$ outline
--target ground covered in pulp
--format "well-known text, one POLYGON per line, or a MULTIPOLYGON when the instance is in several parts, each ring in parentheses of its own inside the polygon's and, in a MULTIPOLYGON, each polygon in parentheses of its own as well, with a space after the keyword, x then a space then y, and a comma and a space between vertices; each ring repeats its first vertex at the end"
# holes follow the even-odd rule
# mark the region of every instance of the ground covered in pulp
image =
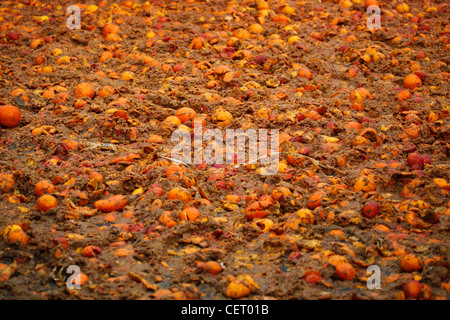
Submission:
POLYGON ((450 30, 448 5, 443 1, 319 1, 197 0, 173 1, 53 1, 21 0, 0 3, 0 105, 12 105, 20 111, 20 122, 11 126, 7 107, 0 119, 0 298, 7 299, 448 299, 450 287, 449 258, 449 155, 450 149, 449 94, 450 30), (205 129, 270 129, 279 130, 279 163, 277 172, 270 176, 260 162, 249 164, 180 164, 169 159, 175 144, 171 135, 176 129, 191 133, 195 121, 205 129), (366 5, 377 4, 381 11, 380 29, 368 29, 366 5), (79 269, 80 290, 68 288, 69 265, 79 269), (66 9, 73 4, 80 8, 80 27, 71 29, 78 21, 66 9), (379 289, 370 287, 379 279, 379 289))

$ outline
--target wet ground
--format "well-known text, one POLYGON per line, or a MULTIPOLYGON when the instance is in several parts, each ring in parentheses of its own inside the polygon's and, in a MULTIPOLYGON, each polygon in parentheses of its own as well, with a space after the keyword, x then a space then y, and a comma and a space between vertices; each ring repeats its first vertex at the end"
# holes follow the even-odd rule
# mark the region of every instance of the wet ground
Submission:
MULTIPOLYGON (((0 187, 0 298, 9 299, 446 299, 450 298, 449 249, 449 135, 449 72, 450 42, 449 9, 445 1, 405 1, 409 10, 395 1, 381 1, 381 30, 368 30, 364 1, 155 1, 81 2, 81 29, 68 29, 66 10, 71 1, 3 1, 0 6, 0 105, 15 105, 21 112, 21 122, 13 128, 0 127, 0 173, 13 178, 14 184, 8 187, 8 179, 0 187), (208 129, 278 129, 280 133, 280 166, 276 175, 260 175, 260 165, 171 165, 172 132, 180 126, 166 119, 182 108, 192 108, 208 129), (45 212, 38 210, 37 182, 44 180, 51 182, 57 206, 45 212), (102 211, 94 203, 117 194, 123 196, 127 204, 102 211), (77 266, 82 273, 80 290, 67 288, 70 265, 77 266), (368 266, 379 266, 381 289, 367 288, 368 266), (171 199, 169 192, 178 186, 188 190, 189 200, 171 199), (81 83, 88 83, 96 94, 81 98, 74 89, 81 83), (233 116, 229 126, 222 126, 215 116, 218 110, 226 110, 233 116), (197 209, 201 216, 185 221, 179 215, 187 207, 197 209), (380 211, 373 217, 364 216, 363 206, 374 201, 380 211), (403 79, 411 73, 421 79, 421 85, 410 89, 403 79), (410 253, 419 261, 409 269, 403 261, 410 253), (119 27, 110 35, 103 33, 109 23, 119 27), (341 263, 348 263, 345 274, 336 270, 341 263), (20 236, 11 236, 11 225, 20 236)), ((192 130, 191 118, 180 128, 192 130)))

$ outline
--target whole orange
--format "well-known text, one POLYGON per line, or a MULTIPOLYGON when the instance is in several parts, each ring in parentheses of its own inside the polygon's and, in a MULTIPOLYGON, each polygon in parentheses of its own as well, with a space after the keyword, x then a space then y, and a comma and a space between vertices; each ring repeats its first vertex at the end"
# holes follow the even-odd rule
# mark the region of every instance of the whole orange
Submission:
POLYGON ((7 128, 11 128, 16 127, 19 123, 21 119, 21 114, 20 110, 16 107, 11 105, 4 105, 0 107, 0 125, 5 127, 7 128))
POLYGON ((38 199, 37 208, 41 213, 45 213, 49 210, 57 206, 58 204, 56 198, 50 195, 43 195, 38 199))

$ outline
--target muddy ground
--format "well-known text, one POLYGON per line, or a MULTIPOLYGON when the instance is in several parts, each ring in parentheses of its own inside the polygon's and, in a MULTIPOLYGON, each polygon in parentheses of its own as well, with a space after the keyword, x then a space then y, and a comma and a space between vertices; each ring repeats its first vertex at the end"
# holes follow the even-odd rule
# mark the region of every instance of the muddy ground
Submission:
POLYGON ((381 30, 367 30, 364 1, 343 2, 329 1, 267 1, 268 9, 258 9, 258 1, 123 1, 103 3, 81 1, 81 29, 71 30, 66 26, 68 1, 22 1, 3 1, 0 5, 0 105, 10 104, 20 108, 22 119, 16 128, 0 127, 0 172, 14 175, 14 185, 0 196, 0 233, 11 225, 19 225, 28 238, 28 243, 11 242, 6 235, 0 239, 0 298, 6 299, 230 299, 229 284, 240 275, 247 274, 257 283, 241 299, 449 299, 450 280, 449 265, 449 135, 449 9, 444 1, 406 1, 410 12, 398 13, 399 1, 381 1, 381 30), (173 145, 171 134, 178 127, 164 122, 181 107, 190 107, 207 122, 205 127, 226 130, 210 117, 219 109, 226 109, 234 117, 227 129, 278 129, 280 133, 280 171, 268 177, 257 173, 258 165, 187 165, 182 175, 195 179, 195 183, 165 177, 173 145), (58 206, 44 213, 37 209, 36 183, 46 178, 54 184, 58 206), (128 204, 120 211, 98 212, 93 203, 113 195, 124 195, 128 204), (68 266, 76 264, 84 275, 80 291, 67 289, 68 266), (366 285, 369 265, 378 265, 381 271, 381 289, 369 290, 366 285), (352 280, 342 280, 336 273, 336 259, 345 259, 355 270, 352 280), (399 262, 407 254, 413 254, 424 263, 419 270, 405 271, 399 262), (167 199, 169 190, 180 186, 190 191, 191 201, 167 199), (73 92, 79 83, 90 83, 96 96, 78 99, 73 92), (247 219, 248 207, 258 200, 267 220, 247 219), (182 221, 178 215, 187 206, 197 208, 202 215, 195 221, 182 221), (362 214, 362 207, 373 200, 381 207, 379 215, 369 219, 362 214), (406 161, 411 152, 425 156, 427 162, 416 171, 406 161), (405 90, 404 77, 413 72, 423 80, 420 87, 405 90), (372 99, 350 100, 350 93, 357 88, 367 88, 372 99), (116 37, 105 38, 102 32, 108 22, 120 26, 116 37), (215 261, 222 267, 218 275, 205 272, 201 263, 215 261), (411 279, 420 283, 419 293, 411 295, 405 286, 411 279), (281 185, 291 192, 276 201, 272 191, 281 185), (166 210, 176 224, 170 228, 160 217, 166 210), (115 93, 103 98, 99 93, 104 86, 114 87, 115 93), (295 212, 308 208, 314 219, 302 219, 295 212), (263 26, 261 31, 245 32, 256 22, 263 26), (311 71, 311 79, 297 75, 303 68, 311 71), (113 53, 109 60, 99 62, 104 50, 113 53), (412 96, 399 102, 399 93, 406 90, 412 96), (98 247, 91 256, 82 250, 88 246, 98 247), (357 180, 366 177, 366 187, 358 187, 357 180), (200 36, 202 46, 197 49, 192 41, 200 36), (102 181, 91 178, 92 171, 101 174, 102 181), (113 160, 134 153, 137 158, 113 160), (123 75, 126 71, 133 72, 131 81, 123 75), (230 69, 224 73, 218 69, 222 64, 230 69), (310 197, 319 194, 316 203, 310 197))

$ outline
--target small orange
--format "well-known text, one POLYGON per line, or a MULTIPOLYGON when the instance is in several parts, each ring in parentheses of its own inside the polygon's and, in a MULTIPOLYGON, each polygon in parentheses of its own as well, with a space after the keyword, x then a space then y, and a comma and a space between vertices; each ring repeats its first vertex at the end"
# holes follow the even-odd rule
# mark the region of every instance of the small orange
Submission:
POLYGON ((196 221, 200 216, 200 211, 197 209, 193 207, 189 207, 183 210, 182 210, 179 216, 181 220, 183 220, 196 221))
POLYGON ((352 265, 348 263, 341 263, 336 266, 336 273, 339 279, 344 280, 351 280, 353 279, 355 275, 355 271, 352 265))
POLYGON ((190 121, 194 119, 197 115, 197 114, 192 108, 186 107, 182 107, 176 111, 176 116, 180 119, 181 123, 185 123, 186 121, 190 121))
POLYGON ((243 28, 238 28, 240 29, 236 29, 233 33, 233 36, 239 39, 247 39, 251 38, 251 33, 247 30, 243 28))
POLYGON ((268 214, 268 213, 263 206, 260 205, 260 202, 256 201, 255 201, 251 203, 250 203, 245 210, 245 215, 247 219, 251 221, 252 220, 256 218, 265 218, 268 214))
POLYGON ((231 113, 225 110, 221 109, 219 109, 213 114, 211 118, 213 122, 218 124, 219 126, 224 127, 228 126, 233 121, 233 117, 231 113))
POLYGON ((263 32, 264 29, 260 24, 256 23, 251 25, 250 25, 248 29, 250 32, 259 34, 263 32))
POLYGON ((129 0, 127 0, 123 3, 123 7, 124 6, 128 8, 132 8, 134 4, 133 1, 129 0))
POLYGON ((103 182, 104 180, 103 175, 98 172, 94 171, 95 172, 91 172, 89 176, 89 179, 93 180, 94 179, 95 179, 100 182, 103 182))
POLYGON ((205 39, 201 37, 197 37, 193 39, 189 47, 192 49, 192 48, 197 49, 202 49, 205 39))
POLYGON ((180 187, 176 187, 169 191, 167 198, 169 199, 176 200, 181 200, 187 202, 191 200, 191 196, 189 192, 185 189, 180 187))
POLYGON ((378 1, 376 0, 366 0, 365 3, 365 7, 366 9, 371 6, 375 6, 380 7, 380 5, 378 1))
POLYGON ((128 81, 134 79, 134 73, 130 71, 126 71, 121 74, 121 78, 126 81, 128 81))
POLYGON ((105 39, 106 42, 118 42, 122 39, 117 35, 119 34, 113 33, 110 34, 109 33, 105 39))
MULTIPOLYGON (((78 284, 82 285, 86 284, 89 280, 89 278, 86 274, 82 273, 79 274, 78 282, 79 280, 78 284)), ((77 285, 77 278, 73 278, 71 282, 71 283, 75 285, 76 283, 77 285)))
POLYGON ((102 33, 105 38, 111 34, 117 34, 119 31, 119 27, 117 25, 113 24, 106 24, 103 29, 102 33))
POLYGON ((99 92, 99 96, 103 98, 109 97, 115 93, 115 91, 114 87, 110 86, 104 86, 99 92))
POLYGON ((98 210, 103 212, 107 212, 120 211, 127 205, 127 199, 122 195, 114 195, 107 199, 99 200, 94 203, 94 207, 98 210))
POLYGON ((169 211, 164 211, 160 217, 159 218, 159 222, 166 225, 169 228, 171 228, 176 225, 176 222, 172 219, 171 212, 169 211))
POLYGON ((159 143, 164 143, 164 141, 165 141, 163 137, 159 135, 151 135, 146 141, 146 143, 152 143, 152 144, 156 143, 161 144, 159 143))
POLYGON ((11 105, 4 105, 0 107, 0 125, 7 128, 11 128, 16 127, 19 123, 21 119, 21 114, 20 110, 16 107, 11 105))
POLYGON ((270 9, 270 7, 269 5, 266 1, 262 0, 257 2, 257 9, 260 10, 266 10, 270 9))
POLYGON ((69 96, 67 92, 61 92, 57 94, 54 99, 55 104, 60 105, 65 103, 69 96))
POLYGON ((75 89, 75 97, 78 99, 86 97, 92 98, 95 96, 95 92, 92 86, 88 83, 79 83, 75 89))
POLYGON ((356 68, 351 68, 347 70, 347 75, 352 78, 353 78, 357 75, 358 71, 356 68))
POLYGON ((400 102, 404 100, 406 100, 410 98, 411 98, 411 94, 408 90, 404 90, 398 93, 398 99, 400 102))
POLYGON ((375 180, 373 175, 368 175, 366 176, 360 176, 356 181, 353 187, 353 191, 361 191, 368 192, 375 191, 376 187, 375 180))
POLYGON ((409 281, 403 285, 403 290, 405 294, 406 297, 409 298, 415 299, 419 298, 421 292, 423 287, 421 283, 415 280, 411 280, 409 281))
POLYGON ((350 100, 355 100, 360 103, 361 103, 368 98, 368 99, 372 99, 372 96, 368 90, 364 88, 358 88, 354 90, 353 90, 350 95, 350 100))
POLYGON ((204 263, 202 267, 203 271, 204 272, 215 275, 220 273, 222 270, 222 268, 220 264, 215 261, 208 261, 204 263))
POLYGON ((192 123, 194 128, 202 126, 206 126, 206 120, 202 117, 198 116, 193 119, 192 118, 192 123))
POLYGON ((77 141, 68 139, 62 141, 69 150, 76 150, 80 148, 80 144, 77 141))
POLYGON ((344 256, 335 254, 328 257, 327 262, 332 265, 336 267, 340 264, 343 263, 348 263, 347 259, 344 256))
POLYGON ((251 293, 250 289, 246 284, 239 281, 233 281, 229 283, 229 284, 226 291, 226 296, 230 298, 237 299, 247 296, 251 293))
POLYGON ((18 242, 22 243, 26 247, 29 241, 29 238, 23 230, 19 225, 10 225, 6 227, 2 233, 3 239, 9 243, 14 244, 12 243, 18 242))
POLYGON ((404 79, 404 87, 410 89, 414 89, 414 88, 422 86, 422 81, 417 75, 413 74, 408 74, 404 79))
POLYGON ((313 213, 308 209, 301 209, 296 212, 297 217, 299 218, 300 222, 308 224, 314 224, 314 220, 315 220, 313 213))
POLYGON ((312 210, 320 206, 321 206, 321 201, 324 195, 324 192, 320 191, 316 191, 318 192, 314 192, 309 198, 307 202, 307 207, 312 210))
POLYGON ((302 69, 298 71, 298 76, 304 78, 308 79, 309 81, 312 77, 312 73, 307 69, 302 69))
POLYGON ((282 14, 276 14, 278 15, 274 15, 272 19, 273 22, 282 23, 289 23, 290 21, 290 19, 286 16, 282 14))
POLYGON ((10 95, 15 98, 17 97, 21 100, 25 102, 29 102, 30 100, 26 92, 22 89, 18 88, 18 89, 13 90, 10 95))
POLYGON ((35 192, 39 197, 45 194, 45 193, 50 194, 54 192, 55 190, 55 188, 53 184, 48 180, 40 180, 35 186, 35 192))
POLYGON ((237 299, 244 297, 248 295, 259 288, 258 284, 254 280, 252 277, 246 274, 241 274, 235 278, 233 277, 227 288, 226 292, 226 296, 230 298, 237 299))
POLYGON ((304 277, 306 282, 309 283, 316 284, 320 281, 322 280, 320 272, 312 270, 309 270, 308 272, 307 270, 303 276, 304 277))
POLYGON ((290 188, 279 186, 281 187, 276 187, 272 192, 272 198, 276 201, 278 201, 283 202, 288 196, 292 196, 292 192, 288 189, 290 188))
POLYGON ((195 178, 190 175, 187 175, 182 178, 184 186, 187 188, 189 188, 193 186, 195 186, 196 182, 195 178))
POLYGON ((174 116, 168 116, 164 121, 164 123, 171 125, 178 125, 182 124, 181 120, 178 117, 174 116))
POLYGON ((112 53, 109 51, 104 51, 101 56, 99 60, 99 63, 102 63, 113 58, 113 53, 112 53))
POLYGON ((89 245, 85 247, 84 247, 81 253, 83 257, 87 257, 90 258, 95 257, 101 253, 102 251, 102 249, 96 246, 89 245))
POLYGON ((177 181, 177 182, 181 181, 181 180, 186 172, 186 170, 184 167, 174 163, 170 165, 169 165, 166 170, 165 172, 166 178, 167 178, 172 181, 177 181))
POLYGON ((9 174, 0 173, 0 193, 7 193, 13 186, 15 182, 13 178, 13 175, 9 174))
POLYGON ((45 213, 49 210, 53 208, 57 207, 58 203, 56 198, 50 195, 43 195, 38 199, 37 208, 41 213, 45 213))
POLYGON ((80 99, 76 101, 75 100, 74 107, 76 109, 80 109, 84 107, 87 103, 85 100, 81 99, 80 99))
POLYGON ((423 265, 422 259, 418 257, 413 254, 406 254, 401 258, 400 265, 402 270, 408 272, 419 271, 422 269, 423 265))
POLYGON ((396 10, 400 13, 408 13, 410 10, 410 8, 408 4, 404 3, 400 3, 396 8, 396 10))
POLYGON ((346 129, 353 129, 357 131, 360 131, 362 129, 362 125, 359 122, 355 121, 350 121, 348 122, 344 125, 345 130, 346 129))
POLYGON ((270 219, 255 219, 252 224, 253 228, 259 232, 260 233, 269 232, 274 225, 274 222, 270 219))

